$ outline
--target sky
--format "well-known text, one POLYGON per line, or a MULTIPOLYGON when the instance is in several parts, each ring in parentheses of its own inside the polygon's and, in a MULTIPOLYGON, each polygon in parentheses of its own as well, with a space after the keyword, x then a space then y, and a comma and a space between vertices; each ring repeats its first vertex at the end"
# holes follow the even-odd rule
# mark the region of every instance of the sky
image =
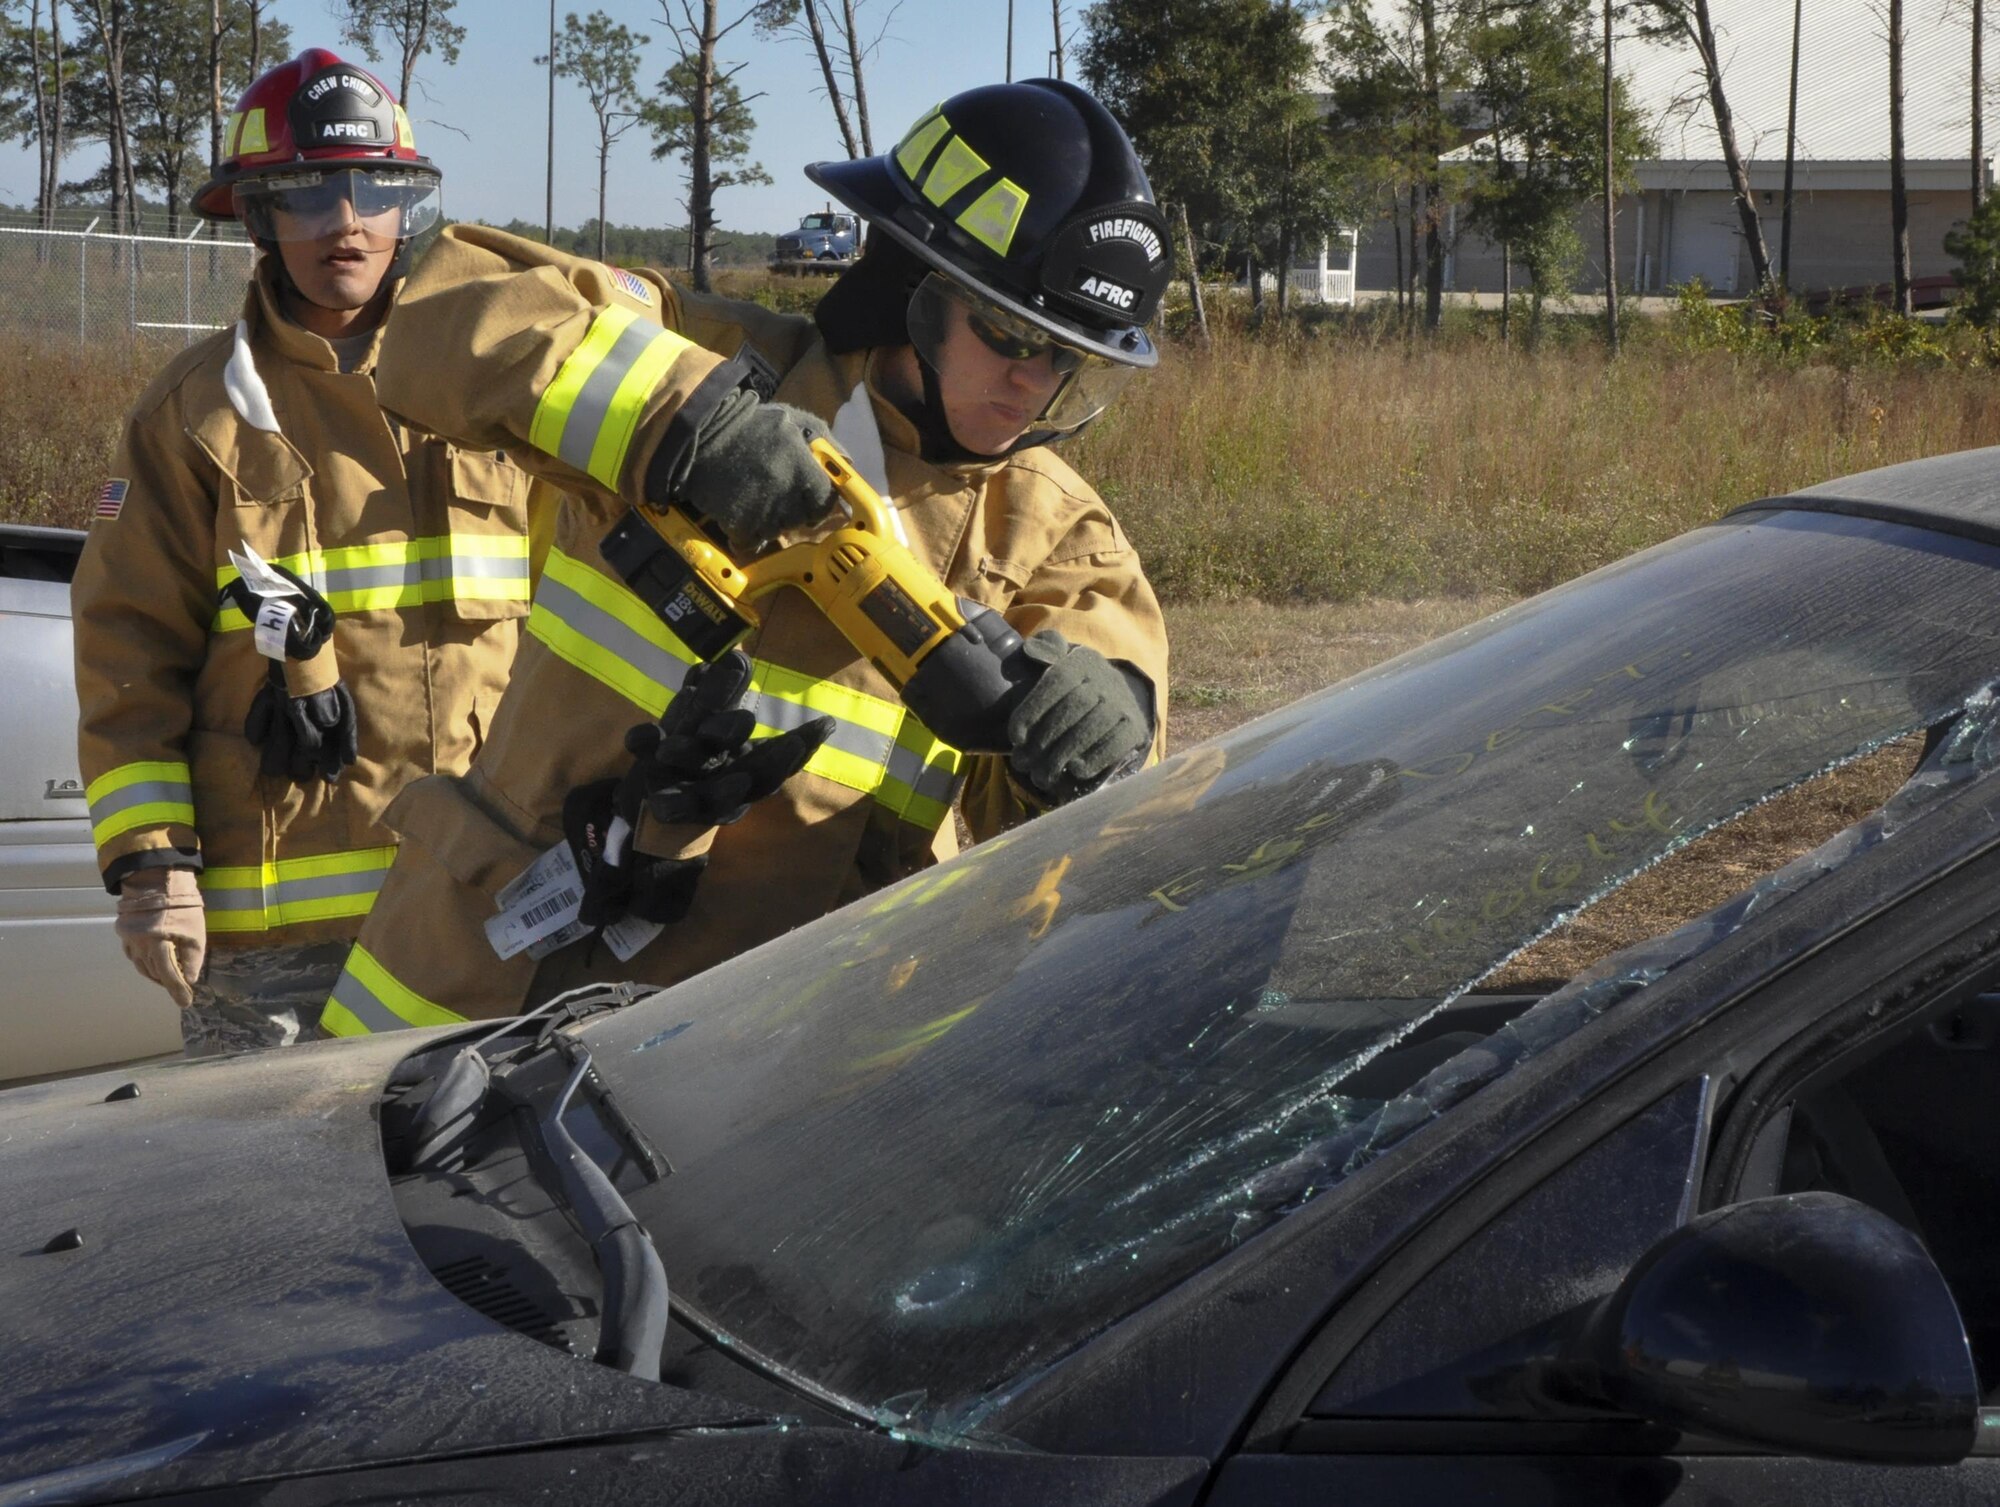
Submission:
MULTIPOLYGON (((548 97, 547 71, 532 60, 547 51, 548 0, 459 0, 454 17, 468 30, 458 63, 449 67, 426 57, 407 105, 422 150, 445 170, 445 215, 503 223, 516 217, 539 224, 544 216, 548 97)), ((845 155, 811 46, 804 39, 765 39, 746 22, 723 43, 721 61, 744 66, 738 77, 757 120, 750 156, 772 176, 772 185, 726 189, 717 199, 718 220, 728 230, 777 231, 825 204, 825 196, 802 176, 806 163, 845 155)), ((865 74, 875 149, 886 151, 918 116, 956 91, 1005 78, 1008 0, 861 0, 863 34, 888 30, 865 74)), ((610 222, 652 226, 684 223, 685 167, 678 161, 654 162, 645 128, 637 126, 612 147, 607 201, 610 222)), ((596 214, 596 126, 580 87, 559 78, 556 93, 554 214, 558 224, 576 225, 596 214)), ((558 0, 558 14, 595 7, 650 39, 641 54, 640 79, 650 86, 674 54, 660 24, 666 0, 558 0)), ((1049 70, 1053 31, 1050 0, 1015 0, 1014 76, 1037 77, 1049 70)), ((295 50, 318 44, 343 52, 325 0, 276 0, 275 15, 291 27, 295 50)), ((0 201, 32 204, 35 173, 33 147, 0 154, 0 201)), ((84 177, 102 149, 87 148, 66 160, 65 177, 84 177)), ((749 0, 723 0, 725 22, 746 8, 749 0)), ((376 70, 395 88, 394 64, 386 59, 376 70)), ((1065 4, 1066 33, 1081 5, 1065 4)))

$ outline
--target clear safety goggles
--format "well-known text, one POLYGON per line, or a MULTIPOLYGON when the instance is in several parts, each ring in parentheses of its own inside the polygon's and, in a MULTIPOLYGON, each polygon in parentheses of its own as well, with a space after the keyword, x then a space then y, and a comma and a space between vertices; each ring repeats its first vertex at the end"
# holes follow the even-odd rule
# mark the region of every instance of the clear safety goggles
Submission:
POLYGON ((416 236, 436 222, 440 211, 438 178, 430 174, 362 168, 345 168, 321 171, 307 171, 244 181, 234 186, 234 204, 246 228, 255 239, 283 241, 314 241, 337 234, 355 222, 376 249, 416 236))
POLYGON ((1060 383, 1028 430, 1068 434, 1101 415, 1138 369, 1068 344, 1045 330, 982 297, 940 273, 930 273, 912 296, 908 312, 908 328, 914 347, 935 368, 941 369, 947 342, 954 328, 961 325, 992 353, 1009 362, 1045 361, 1060 383))

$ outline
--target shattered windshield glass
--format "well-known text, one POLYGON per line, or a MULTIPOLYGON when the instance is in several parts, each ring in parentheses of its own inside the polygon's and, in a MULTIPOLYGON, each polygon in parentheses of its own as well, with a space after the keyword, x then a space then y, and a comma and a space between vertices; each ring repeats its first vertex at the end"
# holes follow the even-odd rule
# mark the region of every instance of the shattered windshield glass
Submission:
POLYGON ((1556 922, 1718 823, 1832 765, 1950 716, 1995 674, 1996 549, 1886 523, 1783 513, 1738 516, 1538 598, 1174 759, 587 1029, 600 1072, 676 1171, 631 1198, 665 1258, 678 1303, 740 1347, 869 1413, 941 1432, 966 1427, 986 1400, 1224 1253, 1534 1049, 1636 991, 1644 977, 1578 982, 1454 1078, 1384 1077, 1395 1044, 1556 922))

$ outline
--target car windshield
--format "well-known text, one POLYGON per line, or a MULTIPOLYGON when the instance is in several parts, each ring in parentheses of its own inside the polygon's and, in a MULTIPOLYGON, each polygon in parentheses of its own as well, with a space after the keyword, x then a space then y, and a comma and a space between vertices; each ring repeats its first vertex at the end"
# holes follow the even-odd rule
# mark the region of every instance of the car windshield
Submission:
POLYGON ((823 215, 808 215, 802 222, 801 228, 809 230, 834 230, 838 228, 838 222, 833 216, 823 215))
POLYGON ((866 1412, 944 1431, 967 1425, 992 1398, 1342 1179, 1380 1141, 1384 1107, 1413 1081, 1388 1071, 1396 1044, 1555 923, 1716 824, 1842 761, 1950 717, 1994 674, 1995 548, 1889 523, 1768 512, 1701 530, 1535 599, 1211 742, 587 1028, 602 1077, 676 1170, 631 1198, 670 1270, 676 1303, 737 1345, 866 1412))

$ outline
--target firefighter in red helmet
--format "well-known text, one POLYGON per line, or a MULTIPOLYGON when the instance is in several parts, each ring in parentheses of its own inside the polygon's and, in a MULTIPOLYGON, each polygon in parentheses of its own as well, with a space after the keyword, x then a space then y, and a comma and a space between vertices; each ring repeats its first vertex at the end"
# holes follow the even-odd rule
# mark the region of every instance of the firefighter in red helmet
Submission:
POLYGON ((315 48, 256 79, 227 120, 221 158, 193 205, 205 218, 239 219, 262 250, 240 321, 171 360, 133 409, 73 587, 82 761, 103 880, 118 897, 117 928, 129 958, 178 1002, 190 1052, 279 1043, 316 1034, 319 1009, 394 855, 396 838, 378 818, 410 778, 466 768, 504 686, 530 596, 529 479, 503 456, 416 436, 381 413, 371 371, 412 240, 437 220, 440 171, 417 151, 406 114, 376 77, 315 48))

